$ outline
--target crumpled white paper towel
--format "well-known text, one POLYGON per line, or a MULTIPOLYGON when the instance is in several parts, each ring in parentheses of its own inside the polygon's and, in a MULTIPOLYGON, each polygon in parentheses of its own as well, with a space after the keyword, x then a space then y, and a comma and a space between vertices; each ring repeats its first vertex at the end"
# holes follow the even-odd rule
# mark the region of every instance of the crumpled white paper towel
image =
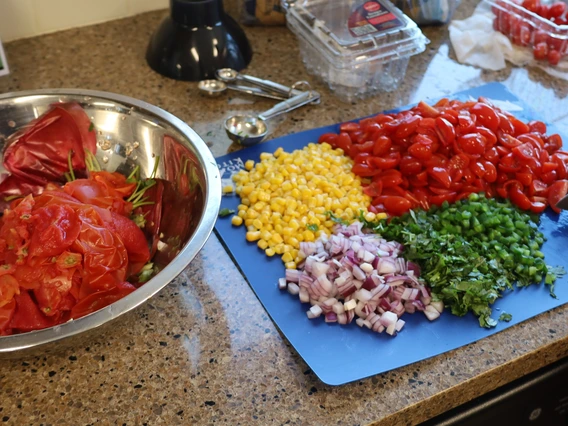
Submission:
POLYGON ((563 60, 555 67, 547 66, 546 62, 534 60, 532 49, 515 45, 503 34, 493 29, 493 22, 494 16, 488 4, 482 2, 475 10, 471 17, 464 20, 453 20, 449 26, 450 40, 459 62, 494 71, 506 68, 506 60, 518 66, 535 66, 555 77, 568 80, 568 60, 563 60))

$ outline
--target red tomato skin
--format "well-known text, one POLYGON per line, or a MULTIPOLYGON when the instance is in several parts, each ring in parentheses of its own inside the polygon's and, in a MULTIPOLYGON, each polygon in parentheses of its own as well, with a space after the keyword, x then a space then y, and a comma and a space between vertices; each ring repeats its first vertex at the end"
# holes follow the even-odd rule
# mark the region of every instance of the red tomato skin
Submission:
POLYGON ((85 149, 89 150, 94 154, 96 150, 95 131, 89 131, 90 125, 90 120, 84 111, 78 104, 70 103, 57 103, 51 109, 29 125, 22 133, 17 133, 9 142, 5 150, 3 159, 4 165, 13 175, 21 177, 25 181, 43 185, 50 181, 62 181, 64 173, 68 171, 68 153, 72 152, 71 161, 73 168, 77 174, 81 174, 86 169, 85 160, 85 149))
POLYGON ((68 183, 62 188, 65 192, 81 202, 87 204, 91 204, 96 206, 114 211, 125 216, 129 215, 132 209, 132 203, 125 201, 122 195, 118 192, 111 189, 99 181, 92 179, 77 179, 68 183))
POLYGON ((71 309, 71 317, 75 319, 80 318, 103 308, 126 296, 137 289, 131 284, 127 282, 119 282, 112 288, 94 293, 84 298, 71 309))
POLYGON ((30 257, 43 257, 56 256, 71 246, 79 234, 81 226, 76 213, 71 207, 64 205, 52 205, 36 210, 31 219, 34 228, 29 247, 29 253, 30 257))
POLYGON ((46 318, 32 299, 27 291, 23 291, 17 296, 15 296, 17 307, 10 323, 10 328, 15 329, 21 332, 43 329, 54 325, 53 319, 46 318))
POLYGON ((114 232, 106 227, 105 222, 110 222, 111 212, 103 209, 96 210, 92 208, 79 212, 82 224, 80 234, 71 247, 71 251, 79 253, 83 256, 82 281, 80 299, 96 291, 106 290, 115 286, 117 282, 122 282, 126 278, 128 262, 128 253, 121 238, 114 232), (108 216, 106 220, 102 220, 100 213, 108 216))
POLYGON ((129 275, 139 273, 142 268, 150 259, 150 252, 148 247, 148 243, 141 229, 130 219, 118 214, 111 212, 111 220, 105 223, 107 227, 116 233, 121 239, 127 252, 130 265, 129 275))
MULTIPOLYGON (((10 304, 14 300, 14 296, 20 294, 20 287, 18 282, 14 276, 10 274, 4 274, 0 276, 0 308, 5 305, 10 304)), ((1 330, 1 324, 0 327, 1 330)))
POLYGON ((0 307, 0 336, 8 335, 11 334, 9 328, 16 309, 16 300, 12 299, 11 301, 4 305, 0 307))

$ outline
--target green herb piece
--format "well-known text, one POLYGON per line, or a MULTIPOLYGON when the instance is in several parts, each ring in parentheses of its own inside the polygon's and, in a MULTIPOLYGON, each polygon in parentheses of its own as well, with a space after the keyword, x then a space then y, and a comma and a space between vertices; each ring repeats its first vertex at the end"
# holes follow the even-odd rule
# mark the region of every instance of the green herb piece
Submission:
POLYGON ((309 230, 313 232, 317 232, 319 229, 318 225, 316 224, 309 224, 305 227, 309 230))
POLYGON ((21 195, 12 195, 4 197, 4 201, 9 202, 19 198, 23 198, 23 196, 21 195))
POLYGON ((126 181, 129 183, 137 183, 139 179, 139 173, 140 167, 141 166, 137 165, 136 166, 127 178, 126 181))
POLYGON ((91 150, 85 149, 85 161, 87 169, 91 172, 96 171, 101 171, 101 168, 99 163, 94 154, 89 151, 91 150))
POLYGON ((138 182, 136 188, 132 195, 126 201, 133 203, 133 210, 141 206, 154 204, 154 201, 148 201, 148 197, 144 197, 146 190, 157 184, 155 178, 157 171, 159 163, 160 157, 156 155, 153 169, 151 174, 149 178, 144 180, 137 180, 136 176, 139 172, 138 167, 134 169, 129 176, 127 180, 130 183, 138 182))
POLYGON ((332 211, 326 211, 325 213, 328 218, 335 223, 347 226, 350 225, 350 222, 346 220, 336 216, 332 211))
POLYGON ((139 283, 144 283, 148 281, 157 271, 155 270, 154 265, 154 264, 150 262, 145 265, 144 266, 138 276, 138 279, 139 283))
POLYGON ((219 211, 219 216, 221 217, 225 217, 235 213, 235 210, 233 210, 226 208, 224 208, 219 211))
POLYGON ((68 154, 67 160, 69 171, 64 174, 65 177, 68 182, 74 181, 76 179, 72 165, 72 160, 73 152, 71 149, 68 154))
POLYGON ((92 122, 90 122, 90 125, 88 131, 91 132, 94 130, 94 123, 92 122))
POLYGON ((139 228, 144 228, 146 224, 146 222, 145 215, 150 212, 146 212, 145 214, 137 214, 132 216, 131 219, 139 228))
POLYGON ((562 266, 558 266, 554 267, 547 265, 548 272, 545 277, 545 284, 550 286, 550 292, 551 296, 557 299, 557 297, 554 292, 555 284, 556 279, 562 277, 566 274, 566 270, 562 266))
POLYGON ((459 201, 451 205, 445 202, 440 207, 434 206, 427 212, 422 210, 411 211, 403 216, 371 223, 366 221, 361 214, 359 218, 365 226, 380 234, 386 239, 398 241, 405 245, 405 258, 421 265, 422 276, 430 285, 434 298, 444 302, 454 315, 462 316, 470 312, 477 316, 482 327, 494 327, 497 323, 491 316, 492 312, 491 305, 516 283, 517 288, 543 282, 550 286, 550 293, 554 298, 553 283, 556 278, 544 262, 544 256, 540 249, 545 239, 535 223, 536 218, 518 209, 508 201, 485 198, 482 194, 472 194, 468 199, 459 201))
POLYGON ((499 317, 499 321, 501 321, 510 322, 512 319, 512 315, 509 313, 503 312, 499 317))
POLYGON ((149 178, 150 179, 155 179, 159 164, 160 158, 160 156, 156 156, 155 159, 154 166, 151 174, 149 178))

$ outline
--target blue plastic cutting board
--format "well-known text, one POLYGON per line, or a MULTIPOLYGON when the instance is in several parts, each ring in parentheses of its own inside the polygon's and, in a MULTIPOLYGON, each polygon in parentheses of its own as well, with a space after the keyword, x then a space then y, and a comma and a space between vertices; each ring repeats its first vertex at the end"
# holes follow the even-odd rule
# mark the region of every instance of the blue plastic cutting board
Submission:
MULTIPOLYGON (((514 290, 494 304, 494 317, 498 318, 502 311, 514 315, 511 323, 501 322, 492 330, 481 328, 473 314, 459 318, 446 311, 437 321, 429 322, 422 313, 404 315, 405 327, 396 337, 375 333, 357 326, 354 322, 350 325, 326 324, 322 319, 310 320, 305 316, 310 304, 300 304, 298 297, 278 290, 277 285, 278 278, 283 277, 285 270, 279 257, 268 258, 256 245, 245 240, 245 227, 232 227, 229 217, 217 219, 215 229, 270 316, 277 326, 317 376, 326 384, 339 385, 378 374, 422 360, 468 344, 496 333, 539 314, 568 302, 568 287, 566 278, 558 279, 556 286, 557 299, 550 297, 548 287, 538 285, 514 290)), ((338 132, 337 124, 282 137, 216 159, 224 177, 230 176, 228 171, 249 159, 258 160, 261 152, 273 152, 280 146, 289 151, 304 147, 307 143, 316 141, 321 134, 332 131, 338 132)), ((568 238, 568 212, 563 212, 560 216, 548 210, 542 217, 540 229, 548 239, 543 247, 548 265, 563 265, 568 271, 568 258, 565 254, 568 238)), ((513 102, 524 109, 513 113, 518 117, 527 120, 539 119, 527 106, 523 104, 501 84, 493 83, 458 93, 449 97, 465 100, 470 96, 475 98, 482 96, 497 100, 513 102)), ((224 196, 220 208, 236 209, 239 202, 239 196, 224 196)))

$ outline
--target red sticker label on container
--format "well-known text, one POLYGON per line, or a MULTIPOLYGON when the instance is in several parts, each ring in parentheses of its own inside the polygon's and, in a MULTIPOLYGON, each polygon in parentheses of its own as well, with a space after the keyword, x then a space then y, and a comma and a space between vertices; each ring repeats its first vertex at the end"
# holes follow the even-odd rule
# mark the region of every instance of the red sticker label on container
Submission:
POLYGON ((379 0, 370 0, 359 6, 353 11, 348 21, 348 26, 349 30, 354 37, 358 37, 394 28, 403 25, 403 22, 393 13, 379 0))

